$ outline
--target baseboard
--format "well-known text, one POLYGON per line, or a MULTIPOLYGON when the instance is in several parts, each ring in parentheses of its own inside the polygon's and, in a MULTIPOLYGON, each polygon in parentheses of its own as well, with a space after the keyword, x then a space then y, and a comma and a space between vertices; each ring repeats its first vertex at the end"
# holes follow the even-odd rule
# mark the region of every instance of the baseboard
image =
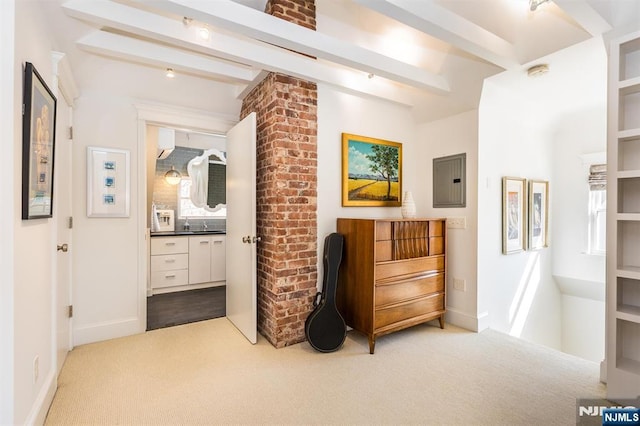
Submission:
POLYGON ((57 388, 56 374, 53 369, 45 378, 45 382, 40 391, 24 424, 29 426, 34 425, 43 425, 52 402, 57 388))
POLYGON ((136 317, 132 318, 128 318, 117 321, 113 321, 93 324, 74 328, 73 333, 73 346, 96 342, 136 334, 144 333, 146 325, 146 317, 143 321, 136 317))
POLYGON ((605 384, 607 383, 607 363, 605 358, 604 360, 600 362, 600 381, 605 384))
POLYGON ((488 328, 488 313, 483 313, 476 317, 451 308, 447 308, 445 319, 447 323, 472 331, 478 332, 488 328))

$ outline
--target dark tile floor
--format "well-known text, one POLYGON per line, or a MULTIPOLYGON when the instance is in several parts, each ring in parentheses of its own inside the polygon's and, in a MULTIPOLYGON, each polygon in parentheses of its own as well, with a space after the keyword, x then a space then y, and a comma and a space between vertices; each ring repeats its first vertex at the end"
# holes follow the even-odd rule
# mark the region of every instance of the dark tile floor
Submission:
POLYGON ((147 298, 147 330, 151 330, 203 320, 221 317, 226 315, 226 286, 216 287, 155 295, 147 298))

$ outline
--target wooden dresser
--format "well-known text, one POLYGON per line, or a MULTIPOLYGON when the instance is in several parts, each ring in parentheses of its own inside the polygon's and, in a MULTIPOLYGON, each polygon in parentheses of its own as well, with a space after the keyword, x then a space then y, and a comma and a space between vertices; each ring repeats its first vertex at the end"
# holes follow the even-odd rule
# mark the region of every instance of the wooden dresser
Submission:
POLYGON ((337 294, 337 306, 349 327, 368 335, 370 354, 374 353, 376 337, 438 318, 440 327, 444 327, 446 275, 446 219, 353 219, 337 218, 337 232, 344 235, 344 251, 338 277, 337 294))

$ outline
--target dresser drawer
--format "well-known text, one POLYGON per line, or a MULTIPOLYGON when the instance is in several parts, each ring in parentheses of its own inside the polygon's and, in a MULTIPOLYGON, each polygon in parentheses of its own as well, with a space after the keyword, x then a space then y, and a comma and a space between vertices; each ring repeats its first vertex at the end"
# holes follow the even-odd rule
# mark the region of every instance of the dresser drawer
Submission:
POLYGON ((374 325, 376 329, 396 323, 405 320, 421 316, 430 313, 440 311, 444 311, 444 293, 438 293, 427 297, 411 301, 394 305, 390 307, 375 309, 375 320, 374 325))
POLYGON ((376 285, 375 294, 375 306, 379 307, 425 296, 434 293, 444 291, 444 273, 438 273, 438 274, 427 277, 404 281, 393 282, 386 284, 380 284, 376 285))
POLYGON ((179 254, 184 253, 188 253, 188 237, 168 237, 164 238, 156 237, 152 237, 151 240, 151 255, 179 254))
POLYGON ((189 265, 188 254, 172 254, 170 255, 157 255, 151 256, 151 271, 166 271, 180 269, 187 269, 189 265))
POLYGON ((173 286, 188 285, 188 272, 187 268, 182 270, 162 271, 151 271, 151 284, 152 288, 172 287, 173 286))
POLYGON ((444 271, 444 256, 432 256, 430 257, 425 257, 378 264, 375 267, 375 277, 377 281, 387 281, 394 277, 419 273, 423 274, 432 271, 444 271))

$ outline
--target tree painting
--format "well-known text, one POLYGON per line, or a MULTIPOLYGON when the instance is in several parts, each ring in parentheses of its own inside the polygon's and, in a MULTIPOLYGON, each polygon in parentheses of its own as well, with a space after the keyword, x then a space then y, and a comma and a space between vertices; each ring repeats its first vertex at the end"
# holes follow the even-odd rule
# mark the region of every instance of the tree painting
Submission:
POLYGON ((346 134, 343 134, 343 206, 399 206, 401 202, 400 196, 401 190, 402 160, 402 147, 400 143, 346 134))
POLYGON ((374 173, 379 175, 387 181, 387 189, 386 200, 391 200, 391 179, 397 177, 398 167, 398 149, 394 147, 381 145, 373 145, 372 148, 373 153, 365 155, 371 162, 370 170, 374 173))

